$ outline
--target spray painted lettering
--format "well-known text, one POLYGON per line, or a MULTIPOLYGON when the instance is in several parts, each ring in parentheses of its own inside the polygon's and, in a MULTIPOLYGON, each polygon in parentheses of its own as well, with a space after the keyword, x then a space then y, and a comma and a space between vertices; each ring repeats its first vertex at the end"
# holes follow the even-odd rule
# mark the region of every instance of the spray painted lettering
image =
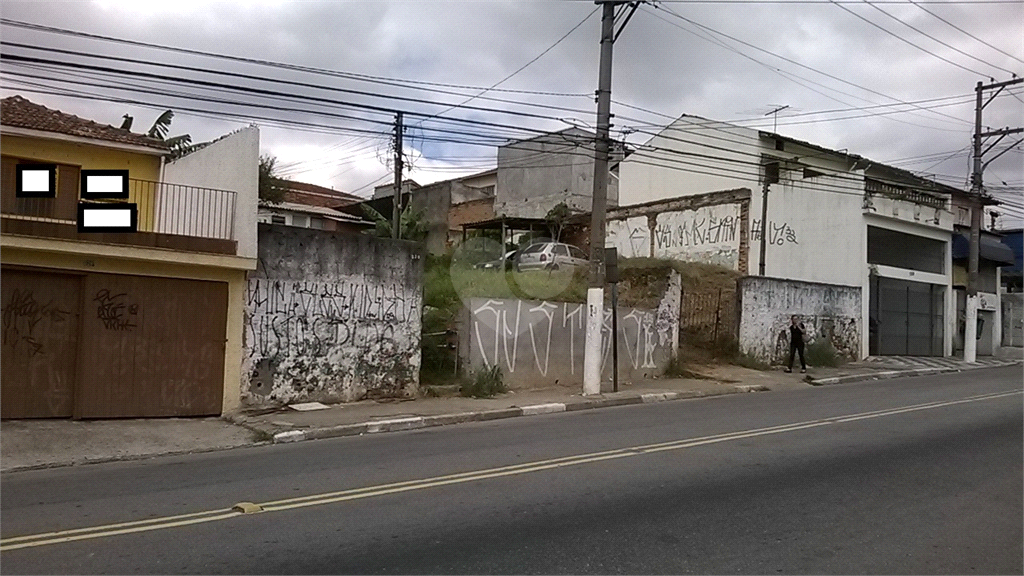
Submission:
POLYGON ((44 345, 38 338, 36 328, 43 319, 53 323, 65 321, 70 312, 61 308, 51 299, 47 304, 42 304, 36 300, 32 291, 15 289, 8 300, 2 308, 3 344, 17 350, 21 347, 31 356, 43 352, 44 345))
POLYGON ((92 300, 97 303, 97 318, 100 319, 106 329, 125 331, 137 327, 136 321, 138 312, 138 304, 128 304, 128 297, 126 293, 111 295, 109 289, 100 289, 92 300))

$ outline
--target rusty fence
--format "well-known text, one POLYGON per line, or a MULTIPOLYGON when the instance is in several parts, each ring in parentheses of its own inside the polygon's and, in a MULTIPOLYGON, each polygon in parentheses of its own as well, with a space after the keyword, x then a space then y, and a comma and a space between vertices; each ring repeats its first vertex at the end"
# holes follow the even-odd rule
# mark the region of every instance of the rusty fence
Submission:
MULTIPOLYGON (((236 193, 231 191, 180 185, 133 179, 129 179, 129 198, 125 201, 138 205, 138 231, 227 240, 233 239, 233 229, 236 193)), ((55 198, 17 198, 12 194, 5 194, 2 211, 5 216, 25 220, 71 224, 77 224, 77 192, 64 194, 60 190, 55 198)))
POLYGON ((737 337, 736 294, 735 290, 718 289, 711 291, 689 292, 683 291, 680 310, 680 330, 682 337, 681 345, 713 345, 728 340, 733 340, 737 337))

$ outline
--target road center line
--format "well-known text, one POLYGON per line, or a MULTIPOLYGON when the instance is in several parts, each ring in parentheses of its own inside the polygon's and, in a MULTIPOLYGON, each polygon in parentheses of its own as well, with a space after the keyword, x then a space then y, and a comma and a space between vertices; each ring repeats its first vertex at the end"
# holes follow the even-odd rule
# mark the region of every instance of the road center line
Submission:
MULTIPOLYGON (((765 436, 912 412, 1019 395, 1023 390, 983 394, 956 400, 938 401, 774 426, 616 449, 420 479, 338 491, 266 502, 260 505, 265 513, 382 496, 404 492, 549 470, 671 450, 678 450, 736 440, 765 436)), ((230 519, 246 515, 229 509, 216 509, 194 513, 8 538, 0 540, 0 552, 98 538, 171 528, 230 519)))

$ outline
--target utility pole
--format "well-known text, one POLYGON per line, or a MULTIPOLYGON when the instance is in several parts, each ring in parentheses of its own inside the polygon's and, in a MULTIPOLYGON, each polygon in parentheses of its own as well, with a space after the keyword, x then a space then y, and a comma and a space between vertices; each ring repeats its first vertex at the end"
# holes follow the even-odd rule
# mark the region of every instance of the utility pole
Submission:
POLYGON ((766 252, 768 228, 768 220, 767 211, 769 186, 773 183, 777 182, 779 177, 779 168, 778 163, 766 163, 764 169, 762 195, 762 203, 759 245, 759 276, 765 276, 766 260, 766 252))
POLYGON ((978 81, 976 90, 975 130, 973 140, 973 160, 971 180, 971 226, 968 270, 969 274, 965 313, 964 362, 976 363, 977 337, 980 234, 982 224, 984 207, 983 196, 983 171, 987 165, 1020 142, 1006 148, 987 162, 982 162, 983 155, 1008 135, 1024 132, 1024 128, 1006 129, 983 132, 982 125, 983 110, 1005 87, 1024 82, 1024 78, 1017 78, 1007 81, 986 85, 978 81), (992 136, 1000 136, 985 151, 981 150, 983 139, 992 136), (983 93, 988 90, 997 90, 986 102, 983 93))
POLYGON ((401 200, 402 190, 403 156, 403 143, 402 138, 404 129, 403 122, 403 112, 397 112, 395 122, 394 145, 395 158, 394 161, 394 187, 392 224, 393 228, 392 233, 392 237, 396 239, 400 238, 400 231, 402 204, 401 200))
POLYGON ((621 0, 595 0, 595 4, 603 5, 598 91, 597 89, 597 124, 595 148, 593 201, 591 222, 590 279, 587 297, 587 309, 583 393, 587 395, 600 394, 601 374, 602 329, 604 312, 604 258, 609 156, 610 111, 611 99, 613 43, 641 2, 630 2, 632 8, 619 30, 615 32, 615 10, 617 6, 629 3, 621 0))

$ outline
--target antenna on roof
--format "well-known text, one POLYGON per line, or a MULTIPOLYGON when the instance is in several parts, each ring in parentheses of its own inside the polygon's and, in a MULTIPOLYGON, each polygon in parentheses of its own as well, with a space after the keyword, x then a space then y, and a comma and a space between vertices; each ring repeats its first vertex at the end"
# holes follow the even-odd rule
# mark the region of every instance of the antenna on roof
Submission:
POLYGON ((790 108, 789 104, 776 107, 764 115, 766 116, 773 115, 773 133, 777 133, 777 122, 778 112, 790 108))

